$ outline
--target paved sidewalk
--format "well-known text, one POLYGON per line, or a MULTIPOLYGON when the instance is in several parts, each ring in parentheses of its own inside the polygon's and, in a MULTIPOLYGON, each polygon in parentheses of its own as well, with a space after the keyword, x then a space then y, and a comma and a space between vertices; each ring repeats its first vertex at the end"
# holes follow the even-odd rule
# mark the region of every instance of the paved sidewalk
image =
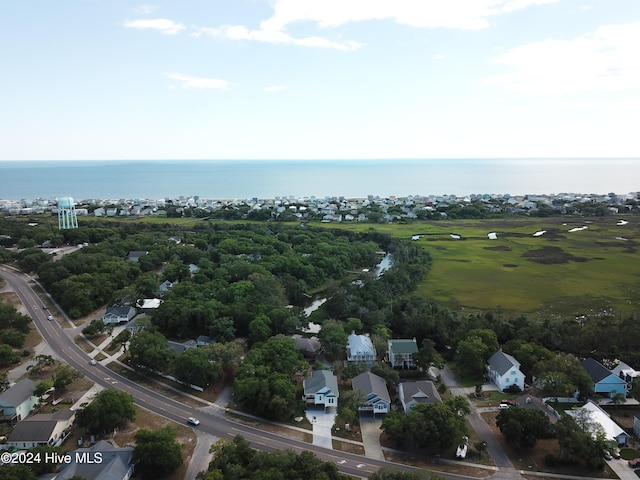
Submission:
MULTIPOLYGON (((105 366, 114 361, 118 361, 119 356, 123 353, 120 349, 113 354, 108 354, 104 351, 111 343, 115 338, 119 334, 127 327, 123 325, 121 326, 116 326, 112 331, 111 335, 107 336, 107 338, 94 348, 94 350, 88 354, 91 358, 95 358, 99 354, 105 355, 104 359, 100 360, 100 363, 105 366)), ((87 339, 92 345, 94 343, 87 339)))

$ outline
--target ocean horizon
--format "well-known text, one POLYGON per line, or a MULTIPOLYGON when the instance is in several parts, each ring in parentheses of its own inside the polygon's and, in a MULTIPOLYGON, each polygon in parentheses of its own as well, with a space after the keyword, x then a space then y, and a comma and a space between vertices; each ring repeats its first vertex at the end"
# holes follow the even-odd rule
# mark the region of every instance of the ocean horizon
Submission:
POLYGON ((154 199, 198 196, 213 199, 237 199, 291 197, 335 197, 362 198, 371 195, 383 197, 416 195, 423 196, 435 195, 506 194, 512 195, 574 193, 587 194, 624 194, 640 191, 640 158, 609 159, 581 158, 533 158, 519 159, 311 160, 140 160, 86 161, 74 160, 0 161, 0 200, 16 200, 70 196, 77 200, 141 198, 154 199))

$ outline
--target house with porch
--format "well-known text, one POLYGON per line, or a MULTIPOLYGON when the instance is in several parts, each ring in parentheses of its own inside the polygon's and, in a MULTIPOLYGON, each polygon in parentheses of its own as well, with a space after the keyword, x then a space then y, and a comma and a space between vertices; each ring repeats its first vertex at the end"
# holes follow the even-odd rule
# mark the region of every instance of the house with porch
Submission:
POLYGON ((364 363, 370 366, 374 364, 376 356, 376 352, 371 339, 368 335, 358 335, 353 331, 348 337, 348 341, 346 349, 347 357, 347 361, 351 363, 364 363))
POLYGON ((422 380, 424 381, 404 382, 400 382, 398 389, 398 395, 404 410, 405 414, 420 404, 429 404, 442 402, 441 398, 433 382, 432 381, 422 380))
POLYGON ((416 366, 412 355, 418 352, 418 348, 416 338, 411 339, 392 339, 388 340, 388 360, 393 368, 408 369, 417 367, 416 366))
POLYGON ((17 424, 9 436, 7 442, 7 446, 19 449, 30 449, 39 446, 60 446, 70 433, 75 417, 75 412, 69 409, 63 409, 50 414, 38 414, 28 417, 17 424))
POLYGON ((364 394, 364 403, 358 409, 360 414, 385 414, 390 411, 391 400, 385 380, 381 377, 370 372, 365 372, 352 379, 352 387, 354 391, 359 390, 364 394))
POLYGON ((613 373, 596 360, 592 358, 587 358, 581 362, 582 366, 590 376, 593 382, 593 392, 612 399, 616 394, 622 394, 626 398, 628 386, 627 382, 613 373))
POLYGON ((106 309, 105 313, 102 318, 105 325, 124 323, 128 322, 136 315, 136 311, 133 307, 129 306, 111 306, 106 309))
POLYGON ((503 352, 502 349, 500 349, 490 357, 488 361, 487 372, 491 381, 502 391, 516 385, 520 390, 524 390, 525 376, 520 370, 520 363, 512 356, 503 352))
POLYGON ((311 377, 303 379, 304 397, 307 406, 321 406, 326 410, 327 407, 336 408, 339 394, 337 378, 330 370, 313 370, 311 377))
POLYGON ((8 422, 13 425, 27 417, 39 402, 39 399, 33 395, 36 383, 29 379, 25 379, 18 382, 5 391, 0 394, 0 421, 8 422))

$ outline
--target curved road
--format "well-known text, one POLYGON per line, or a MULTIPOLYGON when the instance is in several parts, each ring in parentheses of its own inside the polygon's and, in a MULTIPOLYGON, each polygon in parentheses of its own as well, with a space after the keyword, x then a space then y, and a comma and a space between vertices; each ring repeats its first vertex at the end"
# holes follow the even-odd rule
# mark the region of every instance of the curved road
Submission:
MULTIPOLYGON (((59 325, 57 321, 47 321, 48 312, 42 310, 42 302, 30 285, 25 275, 16 273, 4 267, 0 267, 0 276, 4 278, 22 302, 45 341, 60 358, 94 382, 106 388, 113 388, 130 393, 137 405, 177 423, 184 424, 189 416, 198 416, 201 422, 196 429, 219 438, 231 439, 237 435, 241 435, 251 443, 254 448, 267 451, 290 449, 297 452, 311 451, 324 461, 334 462, 342 473, 360 477, 367 477, 384 466, 410 471, 419 470, 413 467, 369 458, 345 452, 330 450, 233 422, 221 415, 204 415, 195 408, 188 406, 142 386, 118 374, 99 364, 90 366, 90 358, 59 325)), ((451 479, 475 478, 445 473, 438 473, 444 477, 451 479)))

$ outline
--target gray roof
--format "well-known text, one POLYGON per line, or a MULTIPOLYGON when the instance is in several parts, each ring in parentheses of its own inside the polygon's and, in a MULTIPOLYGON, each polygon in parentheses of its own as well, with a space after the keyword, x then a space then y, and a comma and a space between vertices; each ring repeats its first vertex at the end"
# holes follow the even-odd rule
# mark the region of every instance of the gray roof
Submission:
POLYGON ((492 369, 502 376, 508 371, 513 368, 520 368, 520 363, 512 356, 503 352, 500 348, 496 353, 495 353, 489 358, 488 363, 492 369))
POLYGON ((315 337, 309 338, 303 337, 299 334, 295 334, 291 336, 294 340, 295 348, 309 354, 313 354, 317 353, 320 349, 321 345, 319 341, 315 337))
POLYGON ((605 367, 599 362, 592 358, 587 358, 581 362, 582 367, 584 368, 591 377, 594 382, 597 383, 611 375, 613 373, 605 367))
POLYGON ((19 382, 18 382, 0 395, 0 404, 14 407, 18 406, 32 396, 36 385, 31 379, 25 379, 19 382))
POLYGON ((363 390, 366 395, 373 394, 389 403, 390 403, 390 396, 384 379, 370 372, 365 372, 352 379, 352 386, 353 390, 363 390))
POLYGON ((111 314, 115 315, 119 317, 127 317, 131 310, 132 310, 136 311, 130 306, 112 306, 106 308, 105 315, 111 314))
POLYGON ((403 396, 405 404, 413 400, 417 403, 426 404, 434 403, 442 401, 440 396, 432 381, 418 381, 414 382, 404 382, 399 385, 399 390, 403 396))
POLYGON ((204 335, 199 335, 196 340, 198 343, 202 343, 209 344, 213 342, 213 340, 211 337, 204 335))
POLYGON ((167 341, 167 344, 170 350, 177 354, 182 353, 188 349, 193 348, 197 348, 197 342, 191 339, 181 343, 174 341, 167 341))
POLYGON ((129 447, 117 448, 105 441, 100 441, 89 448, 81 448, 73 451, 79 453, 88 452, 90 459, 95 452, 100 452, 102 455, 102 462, 98 463, 75 463, 76 455, 72 455, 72 462, 63 468, 55 478, 58 480, 67 480, 75 475, 93 480, 122 480, 132 464, 133 448, 129 447))
POLYGON ((305 395, 315 393, 326 387, 337 396, 339 396, 337 378, 330 370, 314 370, 311 377, 304 380, 304 389, 305 395))
POLYGON ((45 443, 49 441, 58 422, 61 421, 67 421, 73 417, 75 413, 67 408, 51 414, 37 414, 22 421, 17 423, 9 437, 7 442, 32 442, 45 443))

